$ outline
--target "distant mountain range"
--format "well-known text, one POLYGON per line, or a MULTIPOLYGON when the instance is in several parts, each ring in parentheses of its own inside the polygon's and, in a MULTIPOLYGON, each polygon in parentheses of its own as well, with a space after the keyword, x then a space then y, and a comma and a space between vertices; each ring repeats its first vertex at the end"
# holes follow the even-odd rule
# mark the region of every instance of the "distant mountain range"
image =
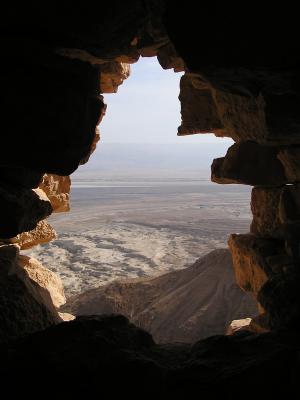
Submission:
POLYGON ((217 249, 196 261, 192 266, 156 277, 131 280, 117 281, 85 292, 70 298, 64 307, 64 311, 77 315, 107 314, 116 313, 125 315, 135 324, 149 331, 157 342, 192 342, 210 336, 224 333, 232 320, 255 316, 258 312, 256 303, 251 295, 242 291, 236 284, 232 264, 231 255, 228 249, 217 249))
POLYGON ((95 170, 107 170, 112 171, 125 169, 160 170, 158 169, 170 170, 174 169, 179 170, 190 170, 209 169, 213 159, 225 155, 230 142, 220 139, 220 141, 215 143, 193 143, 155 144, 129 143, 99 143, 96 151, 91 157, 89 161, 86 165, 80 167, 79 172, 95 170))

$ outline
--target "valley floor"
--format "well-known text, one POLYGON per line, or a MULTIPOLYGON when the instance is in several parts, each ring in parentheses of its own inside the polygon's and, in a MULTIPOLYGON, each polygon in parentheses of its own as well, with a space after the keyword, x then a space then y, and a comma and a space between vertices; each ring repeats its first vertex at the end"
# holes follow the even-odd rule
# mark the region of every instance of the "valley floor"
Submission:
POLYGON ((118 279, 154 276, 191 265, 197 259, 212 250, 226 246, 229 233, 248 232, 250 223, 250 189, 236 185, 218 185, 208 182, 208 174, 191 173, 187 175, 167 176, 112 176, 89 172, 89 176, 79 174, 73 181, 71 197, 71 213, 53 215, 49 220, 58 233, 58 239, 48 244, 36 247, 26 252, 40 261, 45 266, 59 274, 63 281, 67 296, 73 295, 109 282, 118 279))

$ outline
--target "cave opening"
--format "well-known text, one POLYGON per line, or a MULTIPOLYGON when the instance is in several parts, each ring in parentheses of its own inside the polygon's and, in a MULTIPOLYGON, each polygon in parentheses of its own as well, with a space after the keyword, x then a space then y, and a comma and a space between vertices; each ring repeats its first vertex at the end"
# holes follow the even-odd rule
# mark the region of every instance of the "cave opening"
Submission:
POLYGON ((210 165, 212 160, 221 157, 234 142, 228 138, 217 138, 212 134, 177 136, 176 132, 180 122, 179 87, 183 73, 162 69, 156 57, 144 57, 131 66, 131 73, 126 69, 124 82, 118 88, 112 80, 106 82, 108 93, 104 93, 104 100, 107 105, 105 115, 98 127, 101 139, 87 163, 79 168, 71 177, 71 206, 68 214, 54 214, 48 219, 58 235, 56 240, 29 250, 26 254, 37 259, 46 267, 61 277, 68 303, 62 309, 73 314, 123 313, 136 324, 150 330, 156 340, 164 342, 178 341, 189 342, 215 334, 225 333, 231 321, 255 316, 257 312, 256 304, 250 295, 244 294, 234 282, 234 275, 226 240, 231 232, 246 233, 250 224, 249 189, 241 185, 217 185, 210 180, 210 165), (170 323, 170 317, 175 307, 185 308, 184 314, 170 323), (172 298, 166 312, 160 284, 172 298), (147 287, 142 298, 138 293, 147 280, 147 287), (177 272, 182 287, 173 284, 177 272), (180 303, 176 298, 177 290, 182 291, 180 303), (161 297, 162 306, 157 306, 157 298, 161 297), (193 292, 193 302, 189 305, 189 298, 193 292), (180 320, 182 329, 176 328, 180 320))
MULTIPOLYGON (((112 1, 92 4, 70 2, 50 3, 5 3, 2 8, 1 38, 3 59, 0 76, 3 102, 0 171, 0 368, 3 392, 34 396, 47 390, 47 394, 65 393, 98 396, 108 389, 110 398, 114 394, 139 398, 146 392, 153 397, 192 398, 198 393, 207 398, 236 398, 241 392, 246 400, 256 398, 258 393, 266 398, 292 398, 298 390, 299 360, 300 283, 299 274, 300 200, 300 98, 298 20, 297 8, 272 5, 265 10, 252 4, 231 8, 228 3, 215 5, 202 4, 199 13, 194 3, 152 0, 112 1), (100 93, 112 92, 131 64, 142 56, 157 56, 164 69, 185 70, 180 85, 181 116, 180 135, 210 132, 222 137, 231 137, 235 143, 224 153, 213 161, 211 175, 213 181, 222 184, 244 184, 252 187, 251 196, 252 222, 248 233, 231 234, 228 242, 237 284, 259 301, 259 316, 244 326, 232 326, 231 334, 199 339, 211 333, 198 331, 188 344, 173 344, 169 328, 182 328, 179 340, 186 338, 209 307, 190 307, 197 300, 201 281, 192 274, 203 271, 207 258, 195 264, 186 277, 185 268, 171 272, 166 280, 155 279, 160 292, 153 291, 152 278, 146 278, 134 292, 132 280, 121 286, 115 283, 100 296, 99 303, 106 306, 105 312, 111 313, 112 305, 122 313, 124 302, 128 304, 130 291, 138 299, 148 299, 149 288, 157 299, 139 308, 129 307, 127 315, 135 325, 122 316, 81 316, 70 322, 62 322, 73 317, 59 312, 66 299, 60 278, 36 260, 24 255, 24 250, 55 239, 56 232, 45 219, 53 212, 69 211, 70 174, 87 161, 99 138, 95 129, 106 110, 100 93), (158 327, 169 334, 167 339, 158 336, 158 327), (133 318, 140 310, 140 320, 133 318)), ((230 255, 226 249, 209 260, 213 266, 222 258, 219 277, 224 271, 224 262, 230 255)), ((86 298, 91 313, 98 307, 89 289, 86 298)), ((207 286, 207 299, 220 292, 216 286, 212 289, 207 286)), ((67 215, 61 214, 67 232, 72 223, 67 215)), ((108 252, 112 246, 125 247, 120 242, 104 244, 108 252)), ((66 258, 61 252, 55 261, 57 268, 66 258)), ((85 256, 81 245, 76 247, 76 256, 85 256)), ((74 242, 61 236, 71 250, 74 242)), ((75 231, 82 229, 86 221, 80 220, 75 231)), ((82 199, 94 199, 90 191, 82 199)), ((202 200, 197 211, 203 212, 202 200)), ((231 232, 237 231, 235 223, 231 232)))

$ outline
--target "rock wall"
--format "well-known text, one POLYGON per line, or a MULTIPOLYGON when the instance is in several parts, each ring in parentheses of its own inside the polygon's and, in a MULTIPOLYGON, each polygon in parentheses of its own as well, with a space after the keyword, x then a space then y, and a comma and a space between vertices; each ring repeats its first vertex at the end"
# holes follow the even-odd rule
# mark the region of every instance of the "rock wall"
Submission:
MULTIPOLYGON (((54 211, 68 210, 68 176, 81 164, 87 161, 99 138, 97 126, 106 111, 101 93, 114 92, 128 74, 128 65, 138 60, 140 56, 157 56, 162 67, 186 72, 182 78, 180 95, 182 123, 178 130, 179 135, 213 132, 216 136, 233 138, 235 143, 225 156, 212 162, 212 178, 215 182, 253 185, 251 204, 254 219, 248 235, 233 234, 229 240, 237 281, 243 289, 254 293, 260 303, 261 315, 258 326, 263 320, 268 329, 299 329, 300 258, 299 253, 300 229, 299 169, 300 163, 300 57, 298 35, 298 13, 295 7, 272 4, 272 11, 243 4, 233 8, 227 3, 215 5, 203 4, 200 12, 190 0, 178 3, 167 0, 130 0, 122 2, 113 0, 107 3, 99 2, 89 6, 61 2, 59 10, 53 2, 47 7, 42 3, 5 4, 2 8, 1 40, 3 60, 1 64, 2 126, 0 169, 0 212, 1 264, 0 273, 1 297, 0 302, 1 340, 6 341, 47 327, 60 321, 53 300, 39 278, 34 284, 32 278, 39 269, 36 265, 25 273, 17 263, 17 246, 26 247, 52 239, 55 234, 43 220, 54 211)), ((48 372, 63 364, 62 373, 75 365, 72 344, 87 343, 80 355, 80 368, 72 370, 79 377, 87 364, 86 349, 94 367, 102 355, 93 351, 100 338, 110 338, 111 327, 125 334, 127 342, 121 349, 121 360, 111 357, 119 342, 109 341, 106 360, 110 360, 109 373, 133 367, 130 371, 141 373, 138 377, 151 377, 176 393, 188 393, 188 383, 198 390, 200 377, 207 398, 211 387, 230 398, 240 395, 232 383, 241 380, 247 388, 254 382, 251 398, 264 386, 276 386, 274 393, 286 395, 286 384, 295 381, 297 352, 285 338, 274 345, 274 335, 242 339, 240 337, 211 339, 208 348, 201 342, 188 350, 188 357, 175 348, 169 360, 162 359, 163 368, 156 369, 157 358, 148 358, 152 342, 147 335, 134 330, 134 336, 125 333, 131 330, 124 321, 116 324, 109 319, 103 324, 96 319, 65 324, 29 338, 29 344, 2 351, 7 363, 1 370, 3 376, 14 377, 18 360, 31 358, 35 343, 43 343, 35 359, 38 370, 44 372, 39 354, 49 357, 48 372), (124 357, 124 348, 136 349, 133 343, 140 343, 147 357, 143 360, 124 357), (44 349, 44 339, 49 336, 52 351, 59 342, 62 350, 55 360, 44 349), (231 366, 224 360, 223 355, 234 354, 231 366), (61 363, 62 353, 67 355, 66 365, 61 363), (269 350, 261 355, 260 349, 264 344, 269 350), (255 343, 252 348, 248 351, 248 343, 255 343), (208 363, 208 368, 203 367, 204 358, 208 363), (270 337, 271 347, 264 342, 270 337), (167 373, 170 363, 175 368, 167 373)), ((97 382, 106 365, 101 368, 92 369, 97 382)), ((154 347, 154 352, 161 357, 166 350, 154 347)), ((21 366, 20 377, 26 369, 21 366)))

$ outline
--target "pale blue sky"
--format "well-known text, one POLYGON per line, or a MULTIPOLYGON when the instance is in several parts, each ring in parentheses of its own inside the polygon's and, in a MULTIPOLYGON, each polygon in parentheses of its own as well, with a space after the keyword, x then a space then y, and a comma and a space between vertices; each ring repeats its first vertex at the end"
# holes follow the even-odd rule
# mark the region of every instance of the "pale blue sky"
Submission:
POLYGON ((213 135, 192 135, 181 137, 177 137, 177 128, 180 124, 180 104, 178 99, 179 91, 179 83, 182 73, 174 73, 173 70, 163 70, 159 64, 156 57, 150 58, 142 58, 136 63, 131 66, 131 75, 119 88, 118 93, 114 94, 105 94, 104 99, 107 104, 107 113, 100 125, 101 139, 102 143, 180 143, 227 142, 229 146, 233 142, 229 139, 223 139, 217 138, 213 135))

